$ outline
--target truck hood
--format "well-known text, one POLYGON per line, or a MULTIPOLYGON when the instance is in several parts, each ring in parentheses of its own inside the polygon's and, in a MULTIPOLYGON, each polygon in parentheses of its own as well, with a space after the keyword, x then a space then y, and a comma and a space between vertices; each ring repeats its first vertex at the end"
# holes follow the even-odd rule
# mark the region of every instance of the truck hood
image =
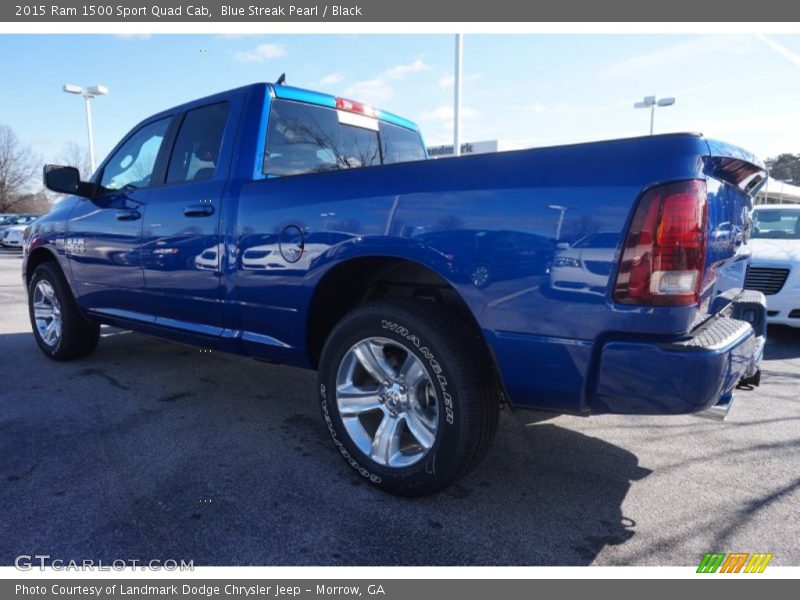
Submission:
POLYGON ((762 239, 752 237, 749 243, 752 247, 752 263, 758 263, 763 261, 770 262, 775 262, 788 263, 786 262, 800 263, 800 240, 762 239))

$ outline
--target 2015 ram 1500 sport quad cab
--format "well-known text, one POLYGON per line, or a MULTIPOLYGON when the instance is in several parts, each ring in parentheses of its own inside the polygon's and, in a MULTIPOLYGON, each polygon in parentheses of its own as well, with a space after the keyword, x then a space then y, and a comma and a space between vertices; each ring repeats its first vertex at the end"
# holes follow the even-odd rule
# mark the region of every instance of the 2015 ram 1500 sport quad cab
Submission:
POLYGON ((491 443, 501 403, 566 413, 675 414, 726 410, 741 379, 756 380, 764 337, 764 298, 759 292, 742 292, 752 197, 764 178, 764 164, 745 151, 692 134, 676 134, 428 161, 415 124, 356 102, 281 85, 256 84, 184 104, 144 120, 123 139, 88 182, 80 181, 75 168, 47 165, 44 179, 49 188, 69 195, 30 228, 23 269, 34 336, 45 355, 60 361, 86 356, 96 348, 101 322, 207 347, 319 371, 319 400, 326 429, 345 461, 371 483, 398 494, 419 495, 440 490, 477 463, 491 443))

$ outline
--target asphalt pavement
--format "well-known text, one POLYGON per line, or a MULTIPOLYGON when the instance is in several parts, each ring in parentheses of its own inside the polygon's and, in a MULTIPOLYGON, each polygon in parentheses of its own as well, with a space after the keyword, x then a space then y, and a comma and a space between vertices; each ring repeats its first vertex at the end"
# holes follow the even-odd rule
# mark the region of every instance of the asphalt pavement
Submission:
POLYGON ((721 423, 689 417, 600 416, 587 418, 503 411, 495 443, 481 467, 446 492, 424 499, 398 499, 371 488, 346 466, 326 436, 316 402, 314 373, 261 363, 105 327, 97 353, 80 361, 56 364, 41 355, 30 331, 18 253, 0 252, 0 562, 9 566, 19 554, 46 554, 66 560, 191 560, 200 565, 696 565, 707 551, 774 553, 773 565, 800 565, 800 329, 770 328, 761 388, 738 393, 728 421, 721 423))

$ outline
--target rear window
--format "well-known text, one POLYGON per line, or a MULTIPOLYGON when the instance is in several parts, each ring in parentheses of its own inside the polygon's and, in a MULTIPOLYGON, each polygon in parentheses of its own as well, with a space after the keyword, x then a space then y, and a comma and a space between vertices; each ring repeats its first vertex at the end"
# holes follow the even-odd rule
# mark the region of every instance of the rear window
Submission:
POLYGON ((262 172, 269 176, 285 176, 371 166, 425 159, 425 154, 421 139, 417 132, 368 118, 343 116, 335 109, 285 100, 274 100, 271 106, 262 172))

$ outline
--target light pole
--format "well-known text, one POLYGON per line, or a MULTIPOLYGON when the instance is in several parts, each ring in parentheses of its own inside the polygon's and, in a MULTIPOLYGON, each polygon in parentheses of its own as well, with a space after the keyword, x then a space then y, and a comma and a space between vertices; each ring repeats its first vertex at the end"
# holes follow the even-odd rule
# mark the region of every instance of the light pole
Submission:
POLYGON ((642 102, 637 102, 634 104, 634 108, 650 108, 650 135, 653 135, 654 131, 654 112, 656 107, 664 107, 673 105, 675 102, 675 98, 673 97, 662 98, 657 100, 655 96, 645 96, 642 102))
POLYGON ((83 97, 85 101, 85 108, 88 134, 88 138, 90 161, 91 171, 94 172, 95 168, 95 160, 94 145, 92 123, 91 106, 90 102, 94 98, 101 95, 106 95, 109 91, 107 87, 101 85, 97 85, 88 87, 83 87, 71 84, 64 84, 63 91, 67 93, 79 95, 83 97))
POLYGON ((559 210, 560 212, 559 218, 557 223, 556 236, 556 242, 560 239, 561 232, 566 212, 572 209, 574 207, 567 206, 557 205, 549 205, 549 208, 555 210, 559 210))
POLYGON ((461 115, 461 91, 462 69, 462 62, 463 42, 461 34, 456 34, 455 41, 455 57, 454 80, 454 156, 459 156, 461 153, 460 135, 461 115))
POLYGON ((328 225, 330 217, 336 216, 336 212, 322 212, 324 213, 320 213, 320 216, 324 218, 324 230, 327 231, 328 229, 328 225))

